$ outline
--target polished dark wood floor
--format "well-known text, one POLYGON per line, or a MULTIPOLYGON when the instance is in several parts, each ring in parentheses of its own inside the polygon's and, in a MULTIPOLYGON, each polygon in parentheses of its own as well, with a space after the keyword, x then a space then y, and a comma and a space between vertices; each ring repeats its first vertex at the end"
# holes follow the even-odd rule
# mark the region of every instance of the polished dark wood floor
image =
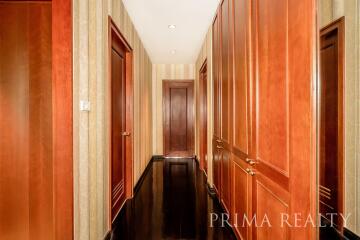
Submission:
POLYGON ((127 201, 121 212, 114 223, 111 239, 116 240, 122 240, 129 239, 133 240, 188 239, 204 239, 229 240, 236 239, 231 229, 225 226, 221 228, 221 221, 215 221, 211 228, 211 213, 222 214, 222 209, 217 200, 211 197, 208 193, 205 175, 199 169, 197 162, 193 159, 167 159, 152 162, 137 193, 133 199, 127 201))

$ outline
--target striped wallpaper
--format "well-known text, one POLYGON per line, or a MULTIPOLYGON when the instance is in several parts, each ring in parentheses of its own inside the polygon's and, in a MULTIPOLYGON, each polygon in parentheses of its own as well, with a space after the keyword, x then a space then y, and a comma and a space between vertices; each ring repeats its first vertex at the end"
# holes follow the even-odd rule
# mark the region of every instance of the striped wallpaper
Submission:
POLYGON ((76 240, 101 240, 110 228, 108 198, 108 181, 109 177, 108 170, 109 154, 108 117, 109 105, 107 101, 108 91, 107 51, 108 47, 108 16, 110 15, 134 50, 134 178, 135 184, 144 170, 152 155, 152 91, 152 63, 127 13, 121 0, 73 0, 74 40, 74 167, 74 217, 75 227, 74 232, 76 240), (89 100, 91 104, 91 112, 79 112, 79 100, 89 100))

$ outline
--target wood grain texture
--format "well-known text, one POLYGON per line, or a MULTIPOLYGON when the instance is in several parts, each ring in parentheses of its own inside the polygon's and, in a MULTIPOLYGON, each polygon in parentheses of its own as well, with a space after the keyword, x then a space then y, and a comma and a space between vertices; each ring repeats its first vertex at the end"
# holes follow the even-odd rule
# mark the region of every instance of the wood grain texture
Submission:
POLYGON ((1 216, 6 218, 0 222, 11 224, 4 229, 1 223, 0 234, 2 239, 61 239, 65 238, 72 239, 73 233, 73 210, 72 153, 72 57, 71 42, 72 38, 71 21, 71 2, 61 1, 60 6, 58 1, 48 2, 25 1, 13 3, 1 1, 0 6, 0 15, 5 25, 1 25, 1 59, 8 62, 1 62, 1 90, 7 90, 1 93, 1 104, 6 103, 6 107, 1 107, 2 112, 0 116, 7 118, 1 120, 1 131, 9 135, 1 145, 1 149, 8 149, 2 153, 0 172, 6 171, 2 174, 2 179, 9 180, 5 188, 1 187, 7 193, 1 193, 2 198, 0 208, 1 216), (6 167, 11 152, 16 145, 16 154, 12 153, 14 162, 20 164, 6 167), (15 189, 17 197, 13 198, 11 194, 15 189), (20 141, 8 141, 20 137, 20 141), (63 29, 61 34, 54 30, 63 29), (25 189, 21 188, 26 185, 25 189))
POLYGON ((72 29, 72 0, 52 0, 52 76, 53 90, 52 94, 53 108, 53 169, 54 175, 53 182, 54 226, 54 239, 73 239, 73 230, 74 226, 73 213, 73 122, 73 81, 72 42, 73 36, 72 29))

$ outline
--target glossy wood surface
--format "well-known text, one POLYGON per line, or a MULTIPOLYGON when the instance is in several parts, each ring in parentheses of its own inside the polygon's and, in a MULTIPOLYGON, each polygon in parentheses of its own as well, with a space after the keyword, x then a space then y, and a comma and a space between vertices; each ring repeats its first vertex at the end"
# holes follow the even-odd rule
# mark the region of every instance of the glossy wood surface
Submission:
POLYGON ((164 117, 164 150, 165 156, 172 157, 190 157, 194 155, 194 117, 193 108, 194 110, 193 92, 194 84, 192 80, 182 80, 177 81, 171 80, 163 80, 163 95, 164 117))
POLYGON ((211 197, 208 192, 206 182, 206 175, 201 171, 197 162, 193 159, 169 159, 153 161, 149 169, 139 190, 131 200, 127 201, 124 207, 113 225, 112 239, 116 240, 173 239, 181 239, 188 240, 198 239, 221 240, 234 240, 236 239, 230 228, 226 227, 222 227, 221 218, 222 209, 216 198, 211 197), (211 218, 210 218, 213 213, 213 225, 210 224, 211 218), (215 221, 215 214, 220 218, 215 221))
MULTIPOLYGON (((344 115, 344 101, 343 97, 344 87, 344 30, 345 20, 342 18, 323 28, 320 32, 320 84, 321 88, 320 109, 320 151, 319 174, 319 210, 322 215, 330 221, 329 213, 344 214, 343 206, 344 198, 344 145, 343 141, 344 137, 344 127, 343 123, 344 115)), ((343 224, 341 220, 338 216, 334 216, 335 223, 340 231, 342 231, 343 224)))

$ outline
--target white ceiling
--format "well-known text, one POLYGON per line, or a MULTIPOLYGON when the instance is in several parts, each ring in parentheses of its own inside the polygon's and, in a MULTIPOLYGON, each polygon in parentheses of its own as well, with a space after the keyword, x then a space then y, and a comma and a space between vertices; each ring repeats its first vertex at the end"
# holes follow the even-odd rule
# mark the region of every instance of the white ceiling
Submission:
POLYGON ((196 59, 209 27, 214 17, 219 0, 123 0, 124 4, 153 63, 177 63, 188 64, 195 63, 196 59), (167 25, 175 24, 177 29, 169 29, 167 25), (171 51, 176 50, 175 54, 171 51))

